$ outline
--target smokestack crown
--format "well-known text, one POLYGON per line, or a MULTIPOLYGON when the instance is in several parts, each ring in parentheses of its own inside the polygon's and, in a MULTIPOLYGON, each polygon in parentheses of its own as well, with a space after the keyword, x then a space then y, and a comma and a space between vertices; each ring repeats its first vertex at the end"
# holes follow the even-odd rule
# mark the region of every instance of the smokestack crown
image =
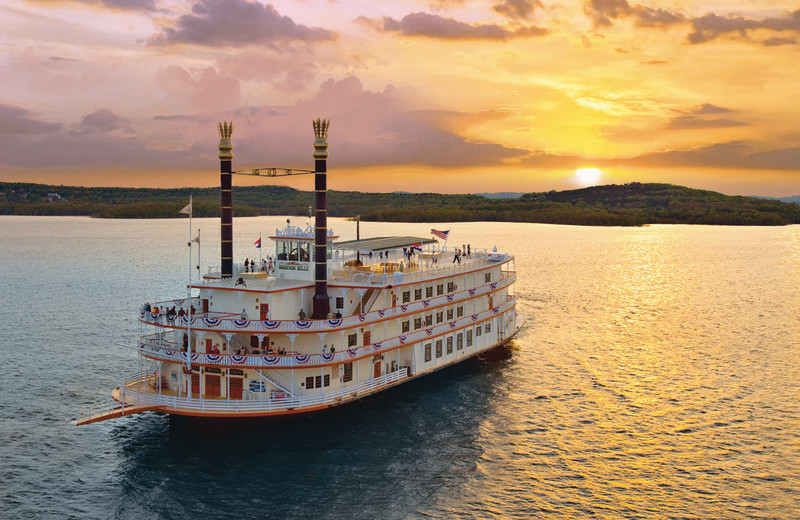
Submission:
POLYGON ((327 150, 328 145, 327 140, 327 131, 329 127, 329 119, 315 119, 312 123, 315 133, 314 149, 315 149, 313 156, 316 159, 327 159, 328 155, 327 150))
POLYGON ((218 146, 219 150, 219 159, 222 161, 231 161, 234 156, 233 151, 232 153, 233 147, 231 140, 230 141, 234 127, 233 122, 219 122, 218 127, 220 141, 218 146))

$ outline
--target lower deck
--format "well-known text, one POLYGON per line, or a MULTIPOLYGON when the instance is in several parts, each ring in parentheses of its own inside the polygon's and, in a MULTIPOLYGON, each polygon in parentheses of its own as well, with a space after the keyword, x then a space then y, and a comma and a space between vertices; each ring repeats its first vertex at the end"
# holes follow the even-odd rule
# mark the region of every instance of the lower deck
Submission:
MULTIPOLYGON (((138 409, 153 409, 174 414, 211 417, 244 417, 282 415, 320 410, 354 401, 409 380, 414 379, 488 351, 506 343, 517 333, 524 323, 525 317, 517 314, 513 328, 493 342, 463 350, 461 354, 435 362, 401 366, 396 363, 388 364, 386 371, 374 370, 367 379, 356 379, 350 384, 343 383, 341 379, 331 387, 322 386, 320 391, 307 395, 287 390, 285 385, 277 384, 266 370, 263 374, 265 385, 257 385, 259 391, 244 390, 237 381, 235 388, 231 388, 231 382, 241 378, 220 376, 218 386, 225 382, 225 391, 215 385, 200 384, 200 374, 194 374, 195 385, 186 384, 187 391, 194 387, 195 391, 182 392, 170 389, 161 383, 160 369, 132 377, 113 390, 112 396, 115 400, 131 410, 138 409)), ((421 352, 430 354, 430 345, 420 345, 421 352)))

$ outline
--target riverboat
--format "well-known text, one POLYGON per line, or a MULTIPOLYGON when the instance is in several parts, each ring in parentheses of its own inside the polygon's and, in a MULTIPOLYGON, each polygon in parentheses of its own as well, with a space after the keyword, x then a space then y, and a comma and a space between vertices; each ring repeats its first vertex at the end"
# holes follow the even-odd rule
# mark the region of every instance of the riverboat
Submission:
POLYGON ((476 248, 461 251, 440 246, 439 239, 447 239, 447 231, 431 230, 432 237, 408 236, 377 237, 342 241, 327 227, 327 119, 313 121, 315 170, 259 169, 246 172, 232 171, 232 123, 220 123, 221 221, 220 267, 211 267, 202 280, 189 284, 186 298, 145 304, 139 308, 138 370, 112 390, 113 404, 87 414, 76 423, 85 424, 151 410, 178 415, 228 418, 285 415, 317 411, 349 403, 505 345, 520 329, 526 319, 516 312, 514 256, 507 252, 476 248), (246 265, 233 263, 232 173, 274 176, 312 173, 315 177, 315 222, 302 228, 289 223, 271 235, 273 264, 246 265))

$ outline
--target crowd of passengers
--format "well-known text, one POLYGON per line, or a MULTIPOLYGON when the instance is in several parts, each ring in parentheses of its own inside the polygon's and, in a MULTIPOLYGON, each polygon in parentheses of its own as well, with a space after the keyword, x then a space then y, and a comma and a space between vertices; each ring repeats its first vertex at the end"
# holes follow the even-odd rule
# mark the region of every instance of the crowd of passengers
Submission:
MULTIPOLYGON (((160 310, 158 306, 151 306, 148 301, 143 307, 143 310, 152 314, 157 315, 162 313, 171 319, 175 318, 177 316, 181 317, 187 315, 187 312, 182 308, 176 311, 176 306, 161 308, 160 310)), ((192 305, 189 310, 188 315, 193 316, 196 312, 196 308, 192 305)))

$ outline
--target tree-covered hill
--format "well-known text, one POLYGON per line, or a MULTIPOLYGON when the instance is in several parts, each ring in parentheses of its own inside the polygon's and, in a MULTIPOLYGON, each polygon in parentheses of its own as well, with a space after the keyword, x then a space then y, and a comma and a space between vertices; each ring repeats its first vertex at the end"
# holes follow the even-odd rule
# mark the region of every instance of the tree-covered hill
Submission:
MULTIPOLYGON (((492 199, 477 195, 459 195, 328 191, 328 214, 335 217, 352 217, 359 215, 366 221, 428 222, 466 221, 504 221, 591 225, 642 225, 652 223, 722 224, 729 225, 781 225, 800 222, 800 206, 776 200, 726 195, 715 192, 665 184, 630 183, 625 185, 605 185, 575 190, 531 193, 515 199, 492 199)), ((94 188, 21 183, 0 183, 0 214, 35 215, 85 215, 104 218, 174 218, 187 202, 190 194, 194 196, 194 215, 200 217, 219 216, 219 188, 186 188, 164 189, 103 187, 94 188)), ((256 186, 233 188, 234 212, 235 216, 273 215, 305 215, 313 203, 313 193, 280 186, 256 186)))

